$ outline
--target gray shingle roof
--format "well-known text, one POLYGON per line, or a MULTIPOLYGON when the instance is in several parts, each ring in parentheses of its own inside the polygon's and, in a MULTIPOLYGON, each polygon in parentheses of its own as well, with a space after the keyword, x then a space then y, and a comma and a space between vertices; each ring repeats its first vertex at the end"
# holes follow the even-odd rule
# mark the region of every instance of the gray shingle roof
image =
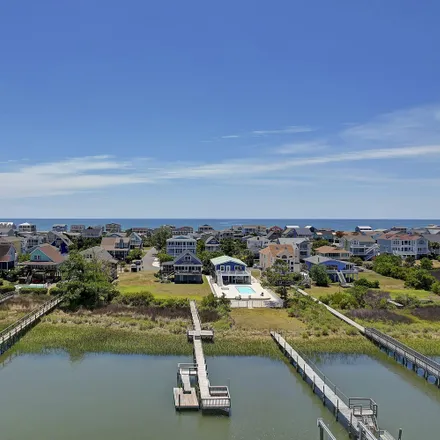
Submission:
POLYGON ((118 261, 113 258, 109 252, 100 246, 95 246, 80 252, 82 256, 91 255, 95 258, 100 261, 106 261, 112 263, 117 264, 118 261))

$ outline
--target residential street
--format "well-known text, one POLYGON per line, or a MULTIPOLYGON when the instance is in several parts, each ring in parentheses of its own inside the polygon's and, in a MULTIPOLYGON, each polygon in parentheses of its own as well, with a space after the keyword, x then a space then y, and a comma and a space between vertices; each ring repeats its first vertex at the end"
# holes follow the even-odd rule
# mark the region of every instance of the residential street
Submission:
POLYGON ((155 258, 154 256, 157 252, 155 248, 151 248, 146 254, 143 258, 143 270, 146 271, 157 271, 160 269, 157 267, 153 266, 153 261, 154 263, 155 258))

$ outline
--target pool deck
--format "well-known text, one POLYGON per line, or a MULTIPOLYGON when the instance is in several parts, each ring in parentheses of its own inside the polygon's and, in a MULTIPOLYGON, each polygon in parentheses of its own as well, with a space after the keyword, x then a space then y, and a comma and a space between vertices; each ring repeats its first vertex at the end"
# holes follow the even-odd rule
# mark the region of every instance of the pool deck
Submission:
POLYGON ((236 300, 240 296, 242 300, 259 300, 260 302, 267 301, 273 301, 277 302, 279 299, 275 294, 261 285, 258 280, 252 277, 251 284, 243 285, 235 285, 219 286, 208 276, 208 281, 210 285, 212 291, 214 295, 220 298, 224 295, 228 299, 232 300, 236 300), (251 294, 245 293, 239 293, 236 287, 246 287, 251 288, 255 292, 251 294))

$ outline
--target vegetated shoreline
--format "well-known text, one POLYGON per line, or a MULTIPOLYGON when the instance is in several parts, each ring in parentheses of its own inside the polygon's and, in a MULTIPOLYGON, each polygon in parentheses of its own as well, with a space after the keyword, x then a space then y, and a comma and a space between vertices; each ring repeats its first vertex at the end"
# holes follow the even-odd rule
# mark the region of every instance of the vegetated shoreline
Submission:
MULTIPOLYGON (((192 345, 187 341, 186 330, 192 327, 189 308, 175 307, 149 307, 112 304, 103 308, 70 312, 57 309, 45 317, 21 338, 9 352, 22 353, 49 353, 64 351, 71 354, 100 353, 192 356, 192 345)), ((217 310, 201 310, 204 326, 215 328, 215 342, 204 344, 206 356, 261 356, 279 359, 283 357, 270 336, 270 328, 279 331, 294 348, 306 354, 328 353, 377 355, 381 352, 374 344, 351 327, 334 317, 324 309, 317 315, 306 312, 299 313, 296 319, 287 310, 263 309, 246 310, 234 309, 225 315, 218 315, 217 310)), ((425 355, 440 356, 440 341, 438 329, 428 324, 419 324, 412 329, 403 325, 379 326, 383 330, 425 355)), ((15 320, 33 306, 35 301, 42 302, 42 296, 28 296, 11 299, 0 306, 0 326, 9 324, 11 319, 15 320)))
MULTIPOLYGON (((22 354, 44 354, 62 351, 75 354, 97 353, 188 356, 192 356, 192 345, 188 341, 185 333, 174 334, 164 328, 156 328, 147 330, 111 328, 85 324, 55 324, 47 321, 40 323, 30 331, 14 346, 13 351, 22 354)), ((283 359, 282 355, 270 336, 269 332, 238 331, 235 335, 233 330, 227 331, 216 331, 215 343, 205 343, 204 348, 206 356, 257 356, 283 359)), ((295 349, 310 355, 322 353, 367 355, 374 356, 380 355, 380 351, 375 345, 360 334, 351 336, 335 335, 304 338, 296 334, 283 332, 286 339, 295 349)), ((406 337, 400 340, 424 354, 433 356, 440 355, 440 345, 437 339, 428 339, 424 337, 406 337)))

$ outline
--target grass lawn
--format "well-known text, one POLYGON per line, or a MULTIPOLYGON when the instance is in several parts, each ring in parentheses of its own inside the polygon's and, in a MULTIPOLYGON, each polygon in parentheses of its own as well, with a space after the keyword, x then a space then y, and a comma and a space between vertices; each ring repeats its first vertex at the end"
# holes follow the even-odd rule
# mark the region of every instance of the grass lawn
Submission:
POLYGON ((379 281, 381 290, 387 290, 385 291, 396 289, 403 289, 405 288, 403 280, 396 279, 384 276, 374 272, 363 272, 359 274, 359 278, 365 278, 370 281, 379 281))
POLYGON ((169 297, 185 298, 199 300, 203 297, 211 293, 210 287, 205 277, 203 277, 203 284, 185 284, 161 283, 154 277, 154 273, 150 272, 142 271, 135 273, 125 272, 120 274, 118 286, 119 290, 122 294, 130 292, 143 292, 148 291, 158 298, 171 298, 169 297))
MULTIPOLYGON (((440 296, 424 290, 407 289, 404 285, 404 281, 402 280, 386 277, 373 272, 363 272, 359 274, 359 278, 365 278, 370 281, 378 280, 380 284, 380 290, 389 292, 393 300, 400 295, 412 295, 424 300, 429 299, 435 301, 440 301, 440 296)), ((323 295, 336 293, 344 289, 337 283, 329 284, 329 287, 321 287, 313 286, 309 289, 304 289, 307 293, 319 299, 323 295)))
POLYGON ((254 269, 252 269, 251 272, 252 276, 258 280, 262 279, 261 278, 261 274, 260 270, 254 269))
POLYGON ((295 331, 303 329, 307 327, 299 320, 295 318, 290 318, 287 313, 287 310, 277 309, 256 308, 251 310, 247 309, 232 309, 231 313, 231 317, 234 321, 236 327, 241 330, 278 330, 295 331))
POLYGON ((329 294, 331 294, 339 292, 340 290, 343 291, 343 287, 340 287, 339 283, 335 283, 331 284, 327 287, 322 287, 314 286, 314 284, 311 288, 303 289, 303 290, 314 297, 319 298, 324 295, 329 294))

